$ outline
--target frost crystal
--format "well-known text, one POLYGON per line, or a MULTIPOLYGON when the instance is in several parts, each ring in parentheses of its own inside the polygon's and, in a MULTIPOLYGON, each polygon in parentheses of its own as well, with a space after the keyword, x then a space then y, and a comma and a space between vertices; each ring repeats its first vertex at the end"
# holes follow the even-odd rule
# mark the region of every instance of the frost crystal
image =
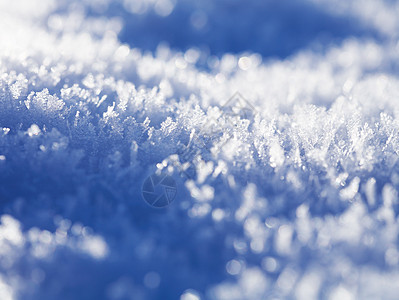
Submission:
POLYGON ((294 0, 288 4, 280 1, 108 0, 64 1, 0 0, 0 299, 230 299, 396 299, 399 292, 398 194, 399 188, 399 42, 399 1, 294 0), (159 185, 146 179, 162 178, 159 185))

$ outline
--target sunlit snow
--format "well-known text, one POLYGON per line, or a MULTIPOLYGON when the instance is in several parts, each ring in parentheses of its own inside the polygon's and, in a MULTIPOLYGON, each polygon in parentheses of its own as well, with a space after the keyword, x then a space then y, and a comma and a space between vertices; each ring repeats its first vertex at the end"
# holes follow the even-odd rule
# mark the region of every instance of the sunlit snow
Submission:
MULTIPOLYGON (((240 299, 396 299, 399 292, 399 222, 398 211, 399 167, 399 2, 387 0, 296 0, 292 1, 224 0, 84 0, 0 0, 0 299, 135 299, 225 300, 240 299), (144 201, 141 193, 145 179, 154 174, 168 174, 177 187, 167 208, 153 207, 144 201)), ((167 187, 154 185, 154 194, 170 191, 167 187)))

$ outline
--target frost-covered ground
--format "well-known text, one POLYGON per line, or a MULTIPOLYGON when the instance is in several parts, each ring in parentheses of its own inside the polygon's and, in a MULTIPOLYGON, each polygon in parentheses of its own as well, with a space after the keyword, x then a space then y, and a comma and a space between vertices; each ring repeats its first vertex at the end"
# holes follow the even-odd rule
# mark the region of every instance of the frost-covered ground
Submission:
POLYGON ((179 299, 183 300, 286 299, 397 299, 399 292, 399 197, 399 2, 387 0, 267 0, 84 0, 0 0, 0 299, 46 300, 63 299, 179 299), (144 180, 154 172, 171 175, 177 183, 177 196, 167 208, 152 208, 142 198, 141 191, 144 180), (238 109, 239 102, 225 104, 237 91, 245 98, 248 110, 238 109))

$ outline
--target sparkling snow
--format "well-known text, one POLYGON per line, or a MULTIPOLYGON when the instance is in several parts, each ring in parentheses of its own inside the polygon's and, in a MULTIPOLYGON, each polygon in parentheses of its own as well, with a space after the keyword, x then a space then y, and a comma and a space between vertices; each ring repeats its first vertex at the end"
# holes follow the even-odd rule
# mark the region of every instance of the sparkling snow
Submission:
POLYGON ((396 299, 399 292, 399 164, 399 2, 387 0, 296 0, 292 1, 224 0, 84 0, 0 0, 0 299, 144 299, 216 300, 229 299, 396 299), (153 173, 170 175, 176 181, 177 195, 167 208, 153 208, 146 204, 141 195, 142 183, 153 173))

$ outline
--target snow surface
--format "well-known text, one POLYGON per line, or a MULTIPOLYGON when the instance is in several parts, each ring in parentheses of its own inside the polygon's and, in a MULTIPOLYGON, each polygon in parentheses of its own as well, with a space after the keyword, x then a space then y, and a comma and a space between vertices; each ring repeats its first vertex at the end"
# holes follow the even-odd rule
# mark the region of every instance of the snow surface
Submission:
POLYGON ((0 299, 113 299, 175 299, 188 300, 211 299, 396 299, 399 294, 399 204, 398 200, 399 178, 399 2, 386 0, 267 0, 115 0, 0 0, 0 299), (154 172, 170 174, 176 180, 177 197, 168 208, 156 209, 146 204, 141 195, 142 183, 154 172), (247 111, 225 103, 238 92, 247 111))

